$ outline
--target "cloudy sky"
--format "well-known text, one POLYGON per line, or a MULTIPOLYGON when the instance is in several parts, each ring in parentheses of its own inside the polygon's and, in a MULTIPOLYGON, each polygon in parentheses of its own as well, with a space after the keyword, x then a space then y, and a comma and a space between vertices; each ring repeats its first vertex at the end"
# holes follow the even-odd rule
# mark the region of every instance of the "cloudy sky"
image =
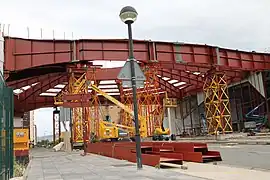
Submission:
MULTIPOLYGON (((126 38, 127 34, 125 25, 119 19, 119 12, 124 5, 133 5, 137 10, 139 14, 138 18, 133 27, 135 39, 146 39, 166 41, 173 41, 195 43, 215 45, 237 49, 261 51, 270 51, 270 0, 162 0, 45 0, 1 0, 0 10, 1 14, 0 19, 1 27, 2 31, 5 23, 5 33, 14 36, 24 37, 37 38, 41 38, 41 28, 42 30, 42 38, 52 38, 54 33, 54 37, 58 39, 83 38, 126 38), (8 24, 11 24, 8 31, 8 24)), ((39 129, 39 135, 43 135, 45 130, 51 133, 51 119, 50 110, 39 110, 36 114, 36 118, 39 129)))

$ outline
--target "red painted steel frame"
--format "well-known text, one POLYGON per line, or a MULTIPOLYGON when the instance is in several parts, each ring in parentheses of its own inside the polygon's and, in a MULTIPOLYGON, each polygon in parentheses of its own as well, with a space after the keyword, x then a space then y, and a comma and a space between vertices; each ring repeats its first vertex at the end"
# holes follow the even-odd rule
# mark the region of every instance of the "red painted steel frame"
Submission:
MULTIPOLYGON (((208 151, 207 144, 203 143, 193 143, 171 142, 142 142, 141 144, 143 159, 142 157, 143 164, 149 165, 151 166, 155 166, 162 162, 169 162, 173 163, 182 164, 182 160, 201 163, 208 161, 221 161, 222 159, 220 153, 216 151, 208 151)), ((101 142, 97 143, 88 143, 88 152, 115 158, 127 160, 132 162, 136 162, 135 153, 135 143, 131 142, 120 142, 116 143, 110 142, 101 142)))
MULTIPOLYGON (((188 95, 193 94, 202 89, 204 78, 209 70, 214 69, 226 73, 228 79, 228 83, 241 80, 245 76, 248 71, 256 71, 270 69, 270 55, 265 53, 246 52, 204 45, 188 44, 183 44, 166 42, 142 41, 134 40, 134 53, 137 60, 144 64, 155 63, 159 65, 160 69, 158 70, 160 87, 167 92, 171 96, 179 98, 188 95), (186 82, 186 84, 177 87, 161 78, 164 77, 186 82), (194 72, 200 72, 200 75, 195 75, 194 72)), ((102 40, 85 39, 77 40, 45 40, 25 39, 9 37, 5 37, 5 58, 4 65, 5 73, 9 78, 11 74, 15 74, 23 70, 27 70, 31 68, 39 68, 42 66, 56 66, 65 67, 67 63, 71 63, 74 59, 82 62, 100 60, 125 61, 128 56, 128 44, 127 40, 104 39, 102 40)), ((15 97, 15 112, 20 113, 42 107, 53 106, 53 97, 39 97, 39 94, 61 82, 67 82, 67 76, 62 72, 49 74, 10 81, 7 77, 7 84, 15 89, 20 88, 33 83, 39 82, 36 86, 15 97)), ((109 69, 98 69, 96 76, 96 80, 115 80, 119 72, 120 68, 111 68, 109 69)))
MULTIPOLYGON (((136 163, 136 156, 134 143, 130 144, 131 143, 113 143, 107 142, 109 143, 90 143, 87 145, 88 149, 88 153, 92 153, 101 155, 118 159, 125 160, 136 163)), ((167 157, 166 155, 162 156, 159 154, 147 154, 143 153, 142 156, 142 162, 144 165, 155 166, 159 165, 162 160, 167 157)), ((182 164, 182 157, 181 155, 177 157, 179 158, 167 158, 167 161, 174 162, 176 162, 182 164)), ((173 156, 176 157, 178 156, 173 156)))
MULTIPOLYGON (((11 71, 20 70, 45 65, 70 62, 74 59, 79 60, 100 60, 125 61, 128 56, 128 44, 127 40, 111 40, 107 39, 99 40, 84 39, 71 41, 72 40, 40 40, 5 37, 5 71, 11 71)), ((262 53, 247 52, 220 48, 216 52, 216 47, 206 45, 188 44, 183 44, 167 42, 159 42, 134 40, 134 54, 137 60, 147 63, 155 61, 160 64, 166 69, 183 70, 202 72, 206 72, 210 66, 220 66, 221 69, 256 70, 270 69, 270 54, 262 53)))
MULTIPOLYGON (((14 81, 6 82, 9 86, 15 89, 20 89, 26 86, 31 85, 37 83, 37 84, 26 90, 20 94, 15 96, 15 105, 16 111, 21 112, 32 110, 36 108, 53 106, 54 101, 52 97, 41 97, 38 95, 49 89, 53 88, 58 84, 62 84, 67 81, 68 77, 68 73, 52 73, 44 75, 31 77, 18 80, 14 81)), ((116 79, 119 72, 121 68, 111 68, 109 69, 98 69, 96 73, 97 81, 106 80, 112 80, 116 79)), ((163 91, 167 91, 169 95, 177 97, 181 97, 180 89, 177 88, 171 84, 159 77, 160 86, 163 91)), ((189 85, 193 85, 196 87, 202 87, 202 80, 195 75, 191 74, 190 76, 187 72, 177 72, 183 76, 178 76, 183 79, 188 80, 189 85), (189 80, 189 78, 197 78, 197 80, 189 80)), ((168 74, 167 70, 159 70, 160 74, 169 77, 173 79, 177 78, 176 76, 168 74)))

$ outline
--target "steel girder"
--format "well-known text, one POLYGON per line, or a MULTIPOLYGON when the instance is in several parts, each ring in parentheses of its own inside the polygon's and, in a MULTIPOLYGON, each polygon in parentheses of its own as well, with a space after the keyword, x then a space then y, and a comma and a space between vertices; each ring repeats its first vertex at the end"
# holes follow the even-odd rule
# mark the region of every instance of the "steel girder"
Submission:
MULTIPOLYGON (((160 75, 159 79, 160 87, 163 91, 167 91, 169 96, 176 97, 180 98, 187 94, 195 93, 197 91, 202 88, 203 82, 203 77, 200 75, 195 75, 189 72, 185 72, 177 70, 159 69, 159 73, 160 75), (184 81, 187 83, 177 87, 167 81, 175 79, 179 81, 184 81), (170 78, 167 80, 161 78, 164 77, 170 78)), ((32 84, 37 83, 36 85, 26 90, 22 93, 15 97, 21 101, 15 102, 21 104, 23 108, 30 101, 34 101, 37 96, 42 93, 58 84, 62 84, 62 83, 67 81, 67 73, 52 73, 49 74, 27 78, 15 81, 8 82, 8 85, 14 88, 18 89, 32 84), (60 80, 58 79, 63 76, 60 80)), ((101 80, 113 80, 117 79, 117 76, 121 68, 112 68, 108 69, 99 69, 97 72, 97 79, 100 83, 101 80), (102 75, 106 74, 106 76, 102 75)), ((42 107, 42 103, 38 102, 36 103, 40 105, 34 105, 34 103, 29 107, 30 109, 40 107, 42 107)), ((50 104, 53 105, 53 101, 45 101, 44 107, 50 104)), ((238 77, 237 72, 233 72, 234 78, 238 77)), ((104 88, 107 89, 112 89, 110 88, 104 88)))
MULTIPOLYGON (((159 80, 160 86, 163 90, 168 91, 170 96, 181 97, 202 90, 202 86, 205 79, 205 75, 212 69, 226 74, 228 84, 237 80, 241 80, 248 71, 256 71, 270 69, 270 54, 265 53, 247 52, 216 47, 204 45, 188 44, 162 42, 144 41, 134 40, 134 52, 136 59, 142 63, 154 63, 160 67, 159 72, 160 75, 159 80), (180 81, 186 82, 186 84, 175 87, 174 83, 170 83, 162 78, 163 76, 180 81), (193 73, 200 73, 198 76, 193 73)), ((5 37, 5 59, 4 66, 6 76, 10 73, 15 73, 21 70, 46 66, 57 66, 69 63, 73 60, 88 61, 102 60, 121 61, 125 60, 128 55, 128 42, 125 40, 79 40, 72 41, 66 40, 44 40, 24 39, 9 37, 5 37)), ((51 75, 45 75, 26 78, 15 81, 7 82, 9 86, 17 89, 38 82, 40 82, 20 95, 18 103, 21 110, 26 108, 25 105, 30 104, 28 109, 30 109, 43 106, 41 102, 44 101, 44 106, 52 102, 52 98, 39 97, 37 96, 46 89, 51 88, 53 83, 58 83, 68 77, 63 77, 63 79, 57 79, 61 75, 56 72, 51 79, 47 77, 51 75), (40 101, 35 104, 37 97, 40 101)), ((112 68, 108 69, 99 69, 96 73, 96 80, 115 80, 120 68, 112 68)))
POLYGON ((21 89, 23 87, 30 86, 35 83, 38 83, 45 80, 51 78, 49 77, 53 77, 58 76, 64 74, 62 73, 49 73, 51 74, 47 74, 40 76, 36 76, 22 79, 8 82, 7 83, 8 86, 13 88, 14 89, 21 89))
MULTIPOLYGON (((134 41, 134 48, 135 56, 141 63, 153 63, 158 64, 161 69, 159 73, 184 82, 188 83, 183 87, 191 89, 201 89, 204 78, 192 74, 196 72, 201 74, 205 74, 213 67, 219 71, 223 71, 227 77, 241 77, 243 73, 249 70, 269 69, 270 65, 269 54, 263 54, 232 50, 204 45, 171 43, 163 42, 141 41, 134 41)), ((5 38, 5 68, 6 72, 11 72, 17 70, 62 63, 68 63, 75 59, 80 59, 80 61, 101 60, 121 61, 126 59, 128 51, 127 40, 78 40, 74 41, 62 40, 45 40, 23 39, 8 37, 5 38)), ((114 80, 117 78, 111 75, 119 72, 119 68, 111 68, 110 70, 102 69, 97 72, 97 79, 104 80, 114 80)), ((183 95, 187 90, 181 90, 183 95)), ((177 90, 174 94, 179 94, 177 90)))
POLYGON ((26 90, 19 94, 14 97, 15 102, 15 106, 16 112, 20 113, 21 112, 25 112, 36 109, 42 107, 48 107, 46 106, 52 107, 53 105, 53 97, 47 97, 39 96, 40 94, 45 92, 49 89, 68 80, 66 74, 62 74, 57 76, 53 76, 54 74, 53 75, 49 75, 45 76, 47 77, 46 79, 40 78, 38 84, 35 85, 26 90))
POLYGON ((49 78, 42 81, 37 84, 38 85, 33 86, 25 91, 19 95, 20 99, 21 102, 26 101, 26 100, 34 98, 40 94, 47 91, 48 89, 52 88, 57 85, 62 83, 62 82, 67 80, 67 79, 66 75, 62 75, 58 76, 49 76, 49 78))
MULTIPOLYGON (((199 72, 208 71, 209 68, 214 66, 227 71, 235 70, 250 71, 270 69, 270 54, 264 53, 248 52, 228 49, 205 45, 172 43, 168 42, 159 42, 134 40, 134 54, 137 60, 145 63, 154 62, 159 64, 164 68, 192 71, 199 70, 199 72)), ((82 61, 97 60, 125 61, 128 56, 128 40, 110 40, 106 39, 98 40, 88 39, 69 41, 71 40, 46 40, 24 39, 19 38, 5 37, 5 71, 12 71, 30 68, 52 64, 65 63, 71 62, 74 59, 78 59, 82 61)))

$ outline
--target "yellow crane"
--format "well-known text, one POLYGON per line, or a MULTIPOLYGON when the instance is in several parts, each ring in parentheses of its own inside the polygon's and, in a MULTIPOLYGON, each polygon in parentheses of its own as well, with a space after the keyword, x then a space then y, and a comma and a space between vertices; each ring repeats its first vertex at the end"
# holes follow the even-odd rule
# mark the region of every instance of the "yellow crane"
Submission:
MULTIPOLYGON (((135 127, 124 126, 124 125, 114 123, 103 120, 99 121, 99 135, 98 139, 116 139, 126 137, 133 137, 135 134, 135 127)), ((122 109, 127 113, 134 117, 134 111, 130 109, 130 108, 119 101, 105 92, 100 89, 95 85, 91 83, 90 87, 99 94, 101 95, 122 109)), ((83 76, 78 79, 75 82, 72 87, 71 91, 74 95, 82 91, 84 85, 86 81, 86 80, 82 78, 83 76)), ((145 118, 143 116, 139 115, 140 136, 144 138, 148 136, 147 133, 147 122, 145 118)), ((154 130, 154 134, 157 135, 167 135, 171 132, 170 131, 167 127, 167 129, 162 129, 162 127, 159 127, 154 130)), ((82 126, 82 122, 81 117, 79 121, 77 119, 73 125, 80 127, 82 126)), ((62 105, 64 101, 56 99, 55 100, 55 105, 62 105)), ((80 139, 82 139, 82 132, 77 132, 78 136, 79 135, 80 139)), ((81 128, 76 128, 77 131, 81 131, 83 129, 81 128)), ((76 140, 77 143, 80 140, 76 140)))
MULTIPOLYGON (((101 139, 116 138, 122 137, 126 135, 127 136, 134 135, 135 133, 135 128, 117 124, 109 122, 103 121, 101 121, 100 124, 99 132, 100 136, 99 138, 101 139)), ((134 117, 134 111, 133 111, 113 97, 109 95, 105 92, 100 89, 96 86, 95 85, 91 85, 92 89, 122 109, 127 113, 134 117)), ((147 137, 147 126, 146 119, 143 117, 139 115, 139 119, 140 125, 139 123, 140 129, 140 133, 141 137, 147 137)), ((160 127, 155 129, 155 133, 159 135, 165 135, 169 134, 169 129, 164 129, 164 130, 160 127)))

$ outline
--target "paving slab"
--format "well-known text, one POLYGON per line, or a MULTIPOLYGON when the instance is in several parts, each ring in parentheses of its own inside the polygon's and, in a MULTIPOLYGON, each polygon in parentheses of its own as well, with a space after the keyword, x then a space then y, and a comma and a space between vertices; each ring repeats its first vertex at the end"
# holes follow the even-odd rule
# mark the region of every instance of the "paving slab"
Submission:
POLYGON ((229 144, 233 143, 245 145, 270 145, 270 138, 269 140, 270 133, 259 133, 255 136, 247 136, 247 133, 234 133, 232 134, 224 134, 226 135, 221 134, 217 136, 209 135, 205 136, 193 137, 185 137, 177 138, 177 141, 184 142, 198 142, 216 144, 229 144))
POLYGON ((63 152, 55 152, 48 150, 44 148, 36 148, 31 153, 31 160, 25 174, 24 179, 31 180, 89 180, 96 180, 94 179, 103 180, 118 180, 122 179, 135 180, 161 180, 165 179, 172 180, 182 179, 189 180, 202 180, 207 179, 184 174, 180 172, 176 172, 166 169, 159 169, 152 167, 148 166, 144 166, 142 170, 137 170, 136 164, 125 161, 92 154, 85 156, 81 156, 79 152, 73 152, 69 153, 63 152))
POLYGON ((197 176, 210 179, 223 180, 255 180, 253 179, 262 180, 269 180, 270 174, 270 172, 261 171, 248 169, 242 168, 231 167, 220 165, 204 164, 200 163, 196 163, 186 162, 185 164, 188 168, 187 170, 175 169, 173 171, 181 172, 188 175, 188 174, 197 176))
POLYGON ((264 145, 243 145, 233 144, 229 145, 217 144, 209 144, 208 147, 210 150, 219 151, 221 154, 223 161, 217 163, 220 165, 227 165, 233 167, 241 167, 247 169, 257 170, 264 171, 269 171, 270 173, 270 161, 267 159, 270 159, 270 146, 264 145))

